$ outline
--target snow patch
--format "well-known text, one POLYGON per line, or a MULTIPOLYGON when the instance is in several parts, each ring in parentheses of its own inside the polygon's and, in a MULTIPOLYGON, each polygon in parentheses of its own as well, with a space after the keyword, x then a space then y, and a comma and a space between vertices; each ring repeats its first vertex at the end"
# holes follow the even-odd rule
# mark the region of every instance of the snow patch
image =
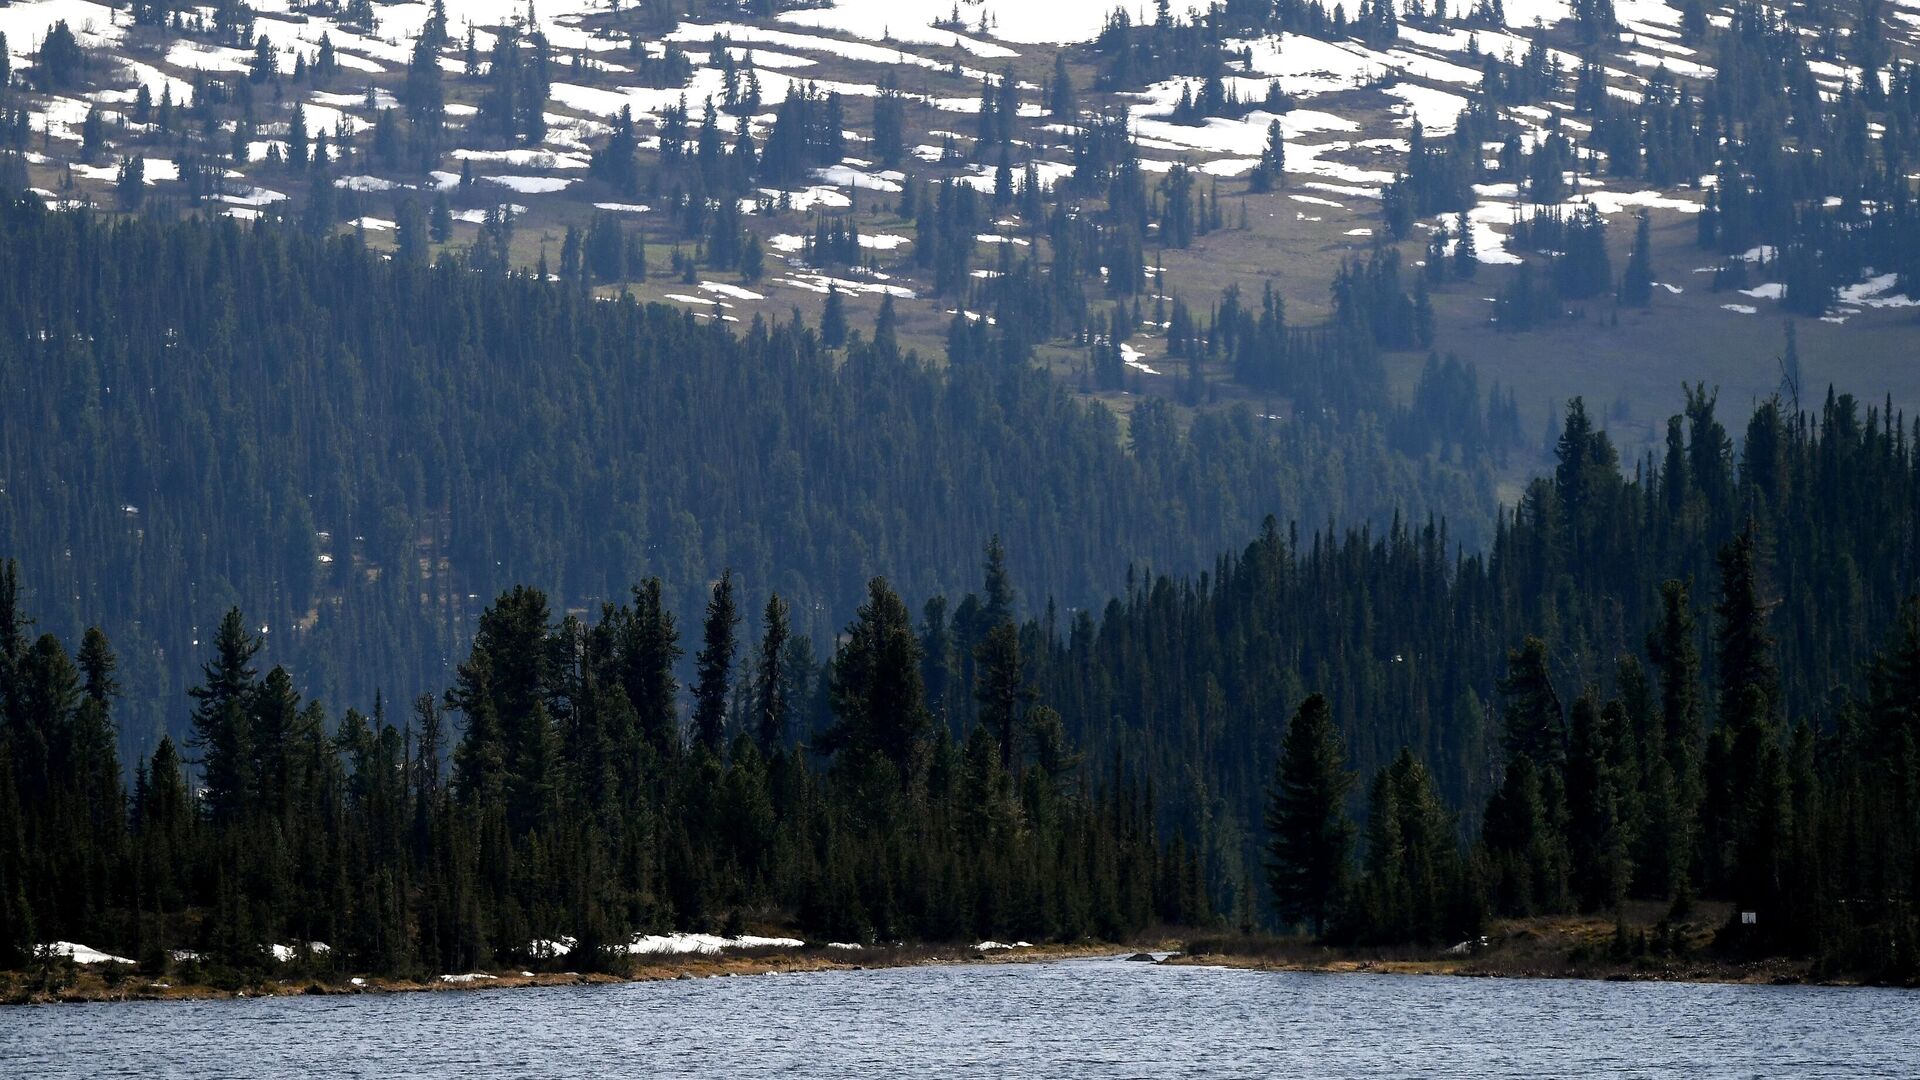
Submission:
POLYGON ((766 299, 764 295, 735 285, 719 282, 703 280, 699 284, 699 288, 704 291, 741 300, 759 300, 766 299))
POLYGON ((133 964, 133 960, 104 952, 81 944, 65 941, 58 941, 41 945, 36 950, 39 955, 46 957, 67 958, 78 964, 87 965, 102 963, 133 964))
POLYGON ((744 935, 732 938, 713 935, 676 932, 664 935, 637 935, 628 943, 627 950, 631 955, 717 955, 726 949, 755 948, 798 948, 804 946, 804 941, 793 938, 744 935))
POLYGON ((500 185, 520 194, 548 194, 564 190, 577 181, 571 178, 547 177, 516 175, 498 175, 485 177, 489 182, 500 185))

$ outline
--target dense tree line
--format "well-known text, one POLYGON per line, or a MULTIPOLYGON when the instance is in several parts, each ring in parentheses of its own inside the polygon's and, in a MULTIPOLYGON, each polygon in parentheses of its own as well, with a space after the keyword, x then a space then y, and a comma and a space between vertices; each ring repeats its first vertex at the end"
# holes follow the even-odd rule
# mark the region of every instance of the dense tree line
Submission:
POLYGON ((961 735, 928 701, 913 618, 879 577, 827 663, 789 629, 785 601, 771 596, 753 658, 741 658, 731 575, 712 588, 690 696, 675 681, 681 633, 656 578, 591 618, 555 617, 543 593, 516 586, 488 607, 444 697, 422 696, 397 724, 382 707, 335 716, 301 695, 285 667, 260 672, 261 639, 231 610, 211 637, 184 746, 168 738, 136 764, 129 795, 114 746, 115 660, 103 634, 89 629, 76 662, 51 633, 29 642, 15 565, 6 563, 0 589, 0 969, 28 966, 40 941, 89 940, 136 957, 144 969, 232 980, 272 966, 268 945, 293 941, 308 967, 402 975, 555 962, 573 970, 620 970, 632 934, 675 929, 737 932, 743 921, 794 927, 823 941, 1125 938, 1152 924, 1192 925, 1208 918, 1195 858, 1183 844, 1158 842, 1150 791, 1121 770, 1096 783, 1063 739, 1059 719, 1028 687, 1010 610, 997 609, 972 689, 981 717, 961 735))
POLYGON ((1688 947, 1672 927, 1700 896, 1728 899, 1731 913, 1713 943, 1733 956, 1812 955, 1824 969, 1905 981, 1920 976, 1920 805, 1920 597, 1902 603, 1884 644, 1833 698, 1829 712, 1790 719, 1784 704, 1756 525, 1751 521, 1717 555, 1719 584, 1709 639, 1716 672, 1705 675, 1687 581, 1667 580, 1643 649, 1621 655, 1608 696, 1590 684, 1568 703, 1573 687, 1557 687, 1544 641, 1532 636, 1510 652, 1500 687, 1503 773, 1467 846, 1426 770, 1407 749, 1377 772, 1369 790, 1363 850, 1356 869, 1347 794, 1353 783, 1325 697, 1307 697, 1288 725, 1267 807, 1269 882, 1280 916, 1336 939, 1431 943, 1477 936, 1491 916, 1523 917, 1572 911, 1618 913, 1629 897, 1672 902, 1670 916, 1648 936, 1616 935, 1620 958, 1688 947))

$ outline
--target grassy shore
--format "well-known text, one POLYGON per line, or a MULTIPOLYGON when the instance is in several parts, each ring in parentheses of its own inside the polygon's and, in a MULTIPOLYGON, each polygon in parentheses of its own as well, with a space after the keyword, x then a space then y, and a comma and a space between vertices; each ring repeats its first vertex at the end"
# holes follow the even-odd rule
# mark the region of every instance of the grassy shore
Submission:
POLYGON ((1669 922, 1631 905, 1622 920, 1598 916, 1568 916, 1505 921, 1492 926, 1483 938, 1449 947, 1333 947, 1306 939, 1263 936, 1220 936, 1192 939, 1169 963, 1281 971, 1627 981, 1671 981, 1768 985, 1785 984, 1858 985, 1872 981, 1855 973, 1820 970, 1811 960, 1783 957, 1744 959, 1722 955, 1713 949, 1713 935, 1728 915, 1724 905, 1702 905, 1685 921, 1669 922))

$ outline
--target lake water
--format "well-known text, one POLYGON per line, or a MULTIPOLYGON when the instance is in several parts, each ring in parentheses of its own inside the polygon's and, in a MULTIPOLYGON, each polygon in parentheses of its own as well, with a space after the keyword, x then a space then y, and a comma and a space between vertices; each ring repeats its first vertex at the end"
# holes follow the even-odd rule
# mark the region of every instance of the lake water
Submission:
POLYGON ((1125 962, 1117 959, 817 973, 581 987, 194 1002, 0 1008, 0 1076, 41 1078, 172 1077, 192 1078, 471 1076, 789 1077, 980 1076, 1106 1077, 1435 1076, 1490 1077, 1673 1075, 1735 1077, 1920 1076, 1920 992, 1850 988, 1766 987, 1271 973, 1125 962))

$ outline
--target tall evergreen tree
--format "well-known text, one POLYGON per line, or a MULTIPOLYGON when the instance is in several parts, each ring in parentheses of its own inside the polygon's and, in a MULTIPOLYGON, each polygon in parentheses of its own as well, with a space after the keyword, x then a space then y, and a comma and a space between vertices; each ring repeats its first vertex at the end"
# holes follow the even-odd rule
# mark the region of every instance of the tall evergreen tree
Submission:
POLYGON ((791 675, 786 664, 789 637, 788 606, 778 593, 771 593, 764 611, 759 660, 755 673, 754 714, 756 725, 755 733, 762 754, 769 757, 784 744, 789 726, 789 718, 792 707, 788 686, 791 675))
POLYGON ((237 823, 249 810, 251 793, 256 790, 254 741, 250 727, 258 672, 250 665, 261 644, 247 632, 237 607, 224 614, 215 635, 212 659, 202 666, 202 684, 188 691, 195 702, 189 746, 199 753, 204 803, 212 820, 221 826, 237 823))
POLYGON ((710 751, 718 754, 723 744, 733 661, 736 645, 736 629, 739 619, 734 593, 733 577, 731 569, 725 571, 714 586, 706 612, 703 631, 703 645, 696 659, 697 673, 693 719, 696 739, 710 751))
POLYGON ((1328 702, 1321 694, 1310 695, 1298 708, 1285 733, 1266 812, 1269 882, 1280 917, 1290 922, 1305 922, 1318 937, 1343 899, 1349 875, 1349 851, 1353 829, 1346 805, 1354 778, 1345 768, 1344 754, 1328 702))

